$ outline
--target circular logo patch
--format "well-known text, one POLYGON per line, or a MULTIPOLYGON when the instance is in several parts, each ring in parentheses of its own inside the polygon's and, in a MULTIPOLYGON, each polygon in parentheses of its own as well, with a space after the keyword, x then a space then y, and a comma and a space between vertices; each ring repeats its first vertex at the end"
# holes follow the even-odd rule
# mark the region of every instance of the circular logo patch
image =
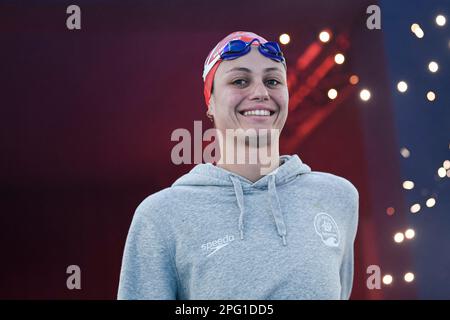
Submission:
POLYGON ((328 213, 321 212, 316 215, 314 220, 314 224, 316 233, 320 236, 325 245, 332 247, 338 247, 340 239, 339 232, 337 225, 334 219, 328 213))

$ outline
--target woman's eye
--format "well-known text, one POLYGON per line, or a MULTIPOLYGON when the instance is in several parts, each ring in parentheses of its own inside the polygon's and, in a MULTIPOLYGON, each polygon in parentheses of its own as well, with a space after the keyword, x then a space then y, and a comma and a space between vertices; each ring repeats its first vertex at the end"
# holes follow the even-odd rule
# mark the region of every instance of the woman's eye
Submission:
POLYGON ((271 79, 266 82, 269 84, 269 85, 274 86, 280 83, 278 80, 274 79, 271 79))
POLYGON ((244 79, 239 79, 234 81, 233 80, 233 84, 238 84, 236 85, 241 86, 245 84, 246 80, 244 79))

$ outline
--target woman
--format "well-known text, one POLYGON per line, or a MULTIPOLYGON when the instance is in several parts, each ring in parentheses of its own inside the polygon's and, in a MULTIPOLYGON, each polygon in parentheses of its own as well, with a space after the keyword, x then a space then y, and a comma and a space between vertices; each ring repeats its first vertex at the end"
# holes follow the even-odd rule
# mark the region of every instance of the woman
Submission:
POLYGON ((205 98, 208 108, 207 115, 214 121, 215 129, 222 133, 229 129, 254 129, 257 133, 257 144, 252 144, 249 139, 238 139, 238 143, 221 143, 218 165, 199 164, 167 188, 147 197, 136 209, 125 246, 118 295, 118 299, 349 299, 353 281, 353 247, 358 221, 358 191, 348 180, 328 173, 315 172, 296 155, 279 155, 278 135, 268 136, 268 132, 280 132, 287 118, 289 97, 287 88, 286 63, 278 45, 250 32, 234 32, 219 42, 206 59, 203 73, 205 98), (236 151, 245 150, 246 155, 263 148, 270 148, 269 162, 235 163, 224 157, 226 148, 236 151), (268 173, 264 174, 263 166, 270 162, 268 173))

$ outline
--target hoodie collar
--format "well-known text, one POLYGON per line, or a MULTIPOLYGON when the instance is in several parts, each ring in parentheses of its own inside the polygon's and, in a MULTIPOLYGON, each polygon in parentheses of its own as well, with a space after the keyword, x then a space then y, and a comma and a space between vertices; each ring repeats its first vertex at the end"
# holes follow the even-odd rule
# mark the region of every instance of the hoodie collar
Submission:
POLYGON ((267 189, 270 175, 276 175, 276 185, 280 185, 288 182, 296 178, 300 174, 307 173, 311 171, 310 167, 302 162, 300 158, 296 155, 284 155, 280 156, 281 165, 270 173, 253 182, 235 173, 209 163, 203 164, 198 164, 188 173, 177 179, 172 186, 180 186, 185 185, 196 186, 231 186, 230 174, 237 177, 241 183, 244 190, 255 188, 262 189, 267 189))

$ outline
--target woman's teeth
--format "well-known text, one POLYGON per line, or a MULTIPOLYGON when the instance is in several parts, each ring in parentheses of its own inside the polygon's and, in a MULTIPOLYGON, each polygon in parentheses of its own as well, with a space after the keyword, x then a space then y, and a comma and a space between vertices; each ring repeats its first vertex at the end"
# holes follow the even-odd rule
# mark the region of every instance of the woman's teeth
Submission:
POLYGON ((270 116, 271 114, 271 112, 267 110, 252 110, 250 111, 246 111, 242 114, 245 116, 255 116, 253 115, 260 116, 270 116))

